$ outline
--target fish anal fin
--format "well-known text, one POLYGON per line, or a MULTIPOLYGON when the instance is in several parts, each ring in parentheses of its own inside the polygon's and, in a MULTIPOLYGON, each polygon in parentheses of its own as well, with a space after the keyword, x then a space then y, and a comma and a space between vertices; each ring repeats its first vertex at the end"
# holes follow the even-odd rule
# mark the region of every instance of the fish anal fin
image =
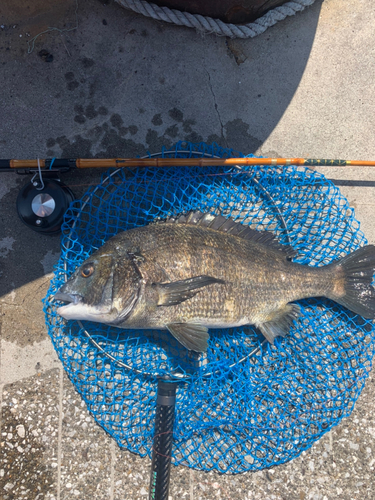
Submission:
POLYGON ((168 283, 156 283, 152 285, 158 290, 158 306, 171 306, 180 304, 182 302, 191 298, 198 293, 201 288, 217 283, 222 284, 226 283, 223 280, 209 276, 202 275, 195 277, 168 283))
POLYGON ((289 333, 290 329, 294 320, 299 316, 300 312, 300 307, 296 304, 287 304, 281 308, 276 310, 269 315, 269 319, 262 323, 256 324, 256 325, 267 340, 273 345, 276 337, 281 336, 283 337, 289 333))
POLYGON ((207 328, 201 325, 192 323, 174 323, 166 325, 166 327, 169 331, 186 349, 197 352, 207 352, 209 334, 207 328))

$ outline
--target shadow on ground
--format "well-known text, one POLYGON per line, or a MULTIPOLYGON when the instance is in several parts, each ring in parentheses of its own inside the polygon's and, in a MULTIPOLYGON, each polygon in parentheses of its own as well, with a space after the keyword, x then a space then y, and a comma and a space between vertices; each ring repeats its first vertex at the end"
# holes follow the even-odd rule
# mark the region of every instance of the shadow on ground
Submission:
MULTIPOLYGON (((76 3, 70 0, 63 5, 57 2, 8 1, 1 5, 0 54, 3 119, 0 124, 0 157, 5 158, 67 157, 130 157, 160 150, 180 140, 212 142, 249 154, 257 151, 282 117, 301 80, 313 43, 321 5, 319 1, 299 15, 288 19, 253 40, 233 40, 212 36, 201 36, 192 30, 154 21, 123 9, 113 2, 92 0, 76 3), (33 42, 33 37, 51 26, 60 28, 38 36, 33 42)), ((19 190, 31 178, 8 174, 0 174, 1 231, 0 236, 0 296, 38 278, 51 270, 59 255, 59 238, 37 234, 22 224, 17 215, 16 200, 19 190)), ((62 179, 80 198, 88 186, 100 182, 101 171, 66 173, 62 179)))

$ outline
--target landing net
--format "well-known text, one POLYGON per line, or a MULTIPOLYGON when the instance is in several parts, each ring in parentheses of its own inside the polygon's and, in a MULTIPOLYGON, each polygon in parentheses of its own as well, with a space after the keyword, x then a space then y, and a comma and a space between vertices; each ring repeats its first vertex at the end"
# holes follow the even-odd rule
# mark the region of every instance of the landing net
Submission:
MULTIPOLYGON (((44 303, 47 327, 56 350, 70 378, 97 422, 123 447, 142 456, 151 456, 154 428, 157 378, 166 376, 178 381, 172 462, 197 469, 236 473, 269 467, 295 458, 351 412, 368 376, 374 351, 374 328, 371 322, 326 299, 300 300, 301 315, 288 336, 269 345, 253 326, 211 331, 207 354, 188 353, 167 331, 122 330, 91 322, 64 321, 58 314, 52 296, 79 265, 108 239, 119 232, 193 210, 224 215, 258 230, 272 231, 282 243, 292 245, 297 252, 296 262, 316 267, 328 264, 365 244, 366 240, 347 201, 335 186, 321 174, 303 167, 259 167, 183 167, 164 169, 153 168, 111 171, 104 175, 100 184, 88 191, 84 197, 69 208, 63 226, 62 253, 44 303)), ((159 155, 166 157, 237 157, 243 154, 214 145, 180 143, 159 155)))

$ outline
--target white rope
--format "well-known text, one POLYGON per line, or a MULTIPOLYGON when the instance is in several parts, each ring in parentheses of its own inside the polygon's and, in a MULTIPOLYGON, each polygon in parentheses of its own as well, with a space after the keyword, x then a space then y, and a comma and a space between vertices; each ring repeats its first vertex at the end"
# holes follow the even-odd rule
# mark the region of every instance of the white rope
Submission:
POLYGON ((115 0, 122 6, 143 15, 157 20, 191 28, 195 28, 199 33, 207 33, 234 38, 252 38, 262 33, 268 28, 285 19, 286 17, 294 15, 309 6, 313 4, 315 0, 293 0, 273 9, 252 23, 241 25, 229 24, 217 19, 200 15, 195 15, 166 7, 162 7, 144 0, 115 0))

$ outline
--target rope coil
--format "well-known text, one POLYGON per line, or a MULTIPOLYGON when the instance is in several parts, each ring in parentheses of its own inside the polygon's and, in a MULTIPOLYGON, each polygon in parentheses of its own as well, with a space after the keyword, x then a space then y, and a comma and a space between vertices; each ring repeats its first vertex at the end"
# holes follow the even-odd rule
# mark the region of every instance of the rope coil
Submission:
POLYGON ((144 0, 116 0, 116 2, 125 8, 156 20, 195 29, 202 34, 214 34, 231 38, 252 38, 263 33, 268 28, 290 16, 302 11, 307 7, 312 5, 315 0, 293 0, 273 9, 252 23, 237 25, 223 22, 219 19, 215 19, 210 17, 197 14, 191 14, 166 7, 162 7, 144 0))

